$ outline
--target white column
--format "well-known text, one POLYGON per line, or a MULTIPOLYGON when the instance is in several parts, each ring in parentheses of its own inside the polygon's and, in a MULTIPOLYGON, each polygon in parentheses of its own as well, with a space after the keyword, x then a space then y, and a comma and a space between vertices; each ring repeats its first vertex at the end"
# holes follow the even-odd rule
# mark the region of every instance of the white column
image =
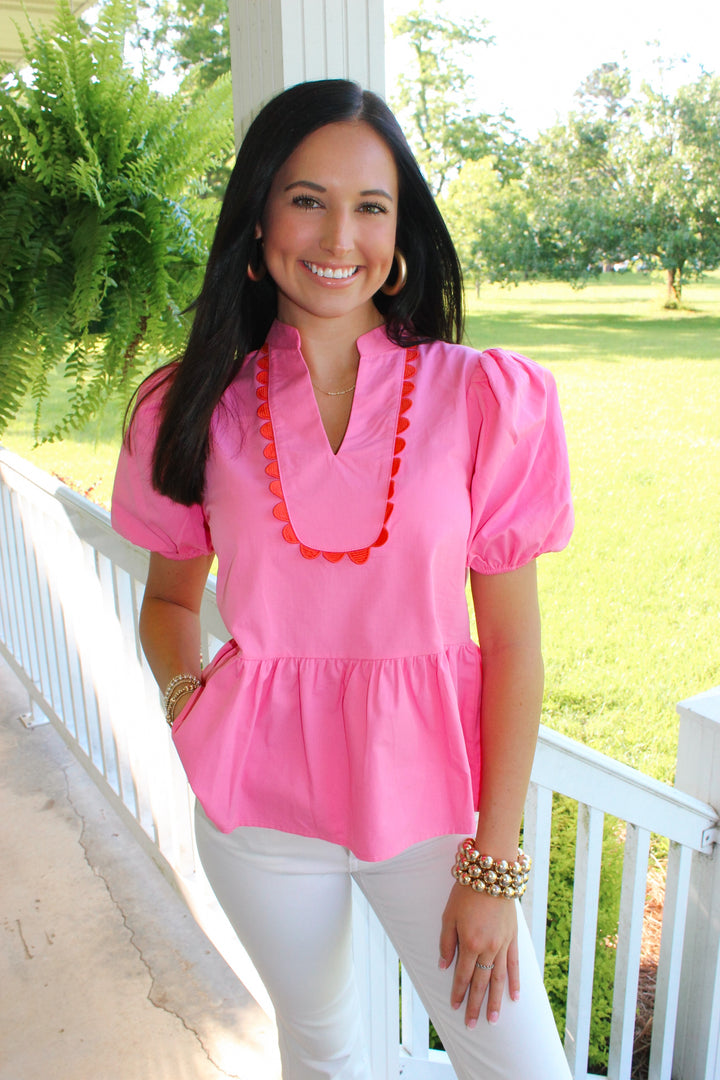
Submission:
POLYGON ((236 146, 240 141, 250 122, 261 106, 283 89, 302 81, 329 78, 348 78, 383 96, 385 83, 384 40, 384 0, 229 0, 230 33, 236 146))
MULTIPOLYGON (((717 843, 711 855, 693 853, 686 934, 683 956, 675 1046, 673 1075, 686 1080, 720 1080, 720 855, 717 843)), ((680 724, 675 786, 719 810, 720 806, 720 687, 678 704, 680 724)))

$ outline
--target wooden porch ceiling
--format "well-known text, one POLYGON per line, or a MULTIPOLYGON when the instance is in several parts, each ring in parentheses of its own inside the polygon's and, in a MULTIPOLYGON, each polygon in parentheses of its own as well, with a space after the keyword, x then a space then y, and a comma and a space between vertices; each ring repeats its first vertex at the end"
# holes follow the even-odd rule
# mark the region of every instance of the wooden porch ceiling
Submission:
MULTIPOLYGON (((35 25, 51 21, 56 12, 56 0, 25 0, 24 4, 19 0, 0 0, 0 60, 15 65, 20 64, 23 59, 23 53, 18 34, 17 26, 24 34, 29 30, 28 19, 35 25)), ((79 14, 93 4, 96 0, 70 0, 70 7, 74 13, 79 14)))

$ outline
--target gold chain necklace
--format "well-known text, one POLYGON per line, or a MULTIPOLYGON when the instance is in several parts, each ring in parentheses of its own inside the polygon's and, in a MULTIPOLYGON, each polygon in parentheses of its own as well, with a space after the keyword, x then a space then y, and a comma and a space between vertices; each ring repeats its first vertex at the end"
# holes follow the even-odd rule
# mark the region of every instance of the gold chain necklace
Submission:
POLYGON ((338 391, 328 391, 319 387, 311 380, 312 386, 319 392, 327 396, 342 396, 350 393, 356 388, 356 382, 350 387, 344 390, 338 391))

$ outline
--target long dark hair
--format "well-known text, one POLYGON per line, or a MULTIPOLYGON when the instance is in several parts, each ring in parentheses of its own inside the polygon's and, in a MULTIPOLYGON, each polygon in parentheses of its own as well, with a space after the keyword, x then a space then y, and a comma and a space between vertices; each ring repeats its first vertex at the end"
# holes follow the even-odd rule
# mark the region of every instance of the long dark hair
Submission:
POLYGON ((253 121, 240 148, 224 198, 186 349, 179 363, 172 366, 155 447, 152 479, 156 490, 188 506, 202 500, 211 418, 224 392, 236 376, 248 353, 261 347, 277 312, 276 288, 268 274, 257 282, 249 280, 246 267, 257 264, 256 224, 260 222, 274 176, 305 137, 327 124, 360 119, 371 126, 392 152, 398 173, 399 191, 397 245, 407 258, 408 282, 396 297, 377 292, 373 300, 385 319, 390 339, 401 345, 433 340, 461 341, 463 330, 462 272, 450 235, 395 117, 381 98, 352 82, 338 79, 301 83, 272 98, 253 121))

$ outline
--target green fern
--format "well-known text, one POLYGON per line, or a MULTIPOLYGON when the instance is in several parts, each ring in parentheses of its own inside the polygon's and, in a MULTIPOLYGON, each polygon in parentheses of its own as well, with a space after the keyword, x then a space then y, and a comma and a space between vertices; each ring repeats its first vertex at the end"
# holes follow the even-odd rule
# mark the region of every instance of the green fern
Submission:
POLYGON ((199 292, 215 211, 204 196, 207 168, 223 165, 233 153, 230 78, 219 79, 197 103, 181 92, 163 98, 126 66, 123 55, 125 32, 135 13, 131 0, 108 0, 92 32, 73 16, 67 0, 61 0, 53 28, 35 30, 23 40, 29 77, 9 77, 0 86, 0 433, 28 395, 36 404, 36 439, 57 438, 88 421, 113 394, 124 394, 148 363, 177 354, 188 330, 182 313, 199 292), (67 379, 67 410, 49 431, 42 428, 42 406, 55 377, 67 379))

